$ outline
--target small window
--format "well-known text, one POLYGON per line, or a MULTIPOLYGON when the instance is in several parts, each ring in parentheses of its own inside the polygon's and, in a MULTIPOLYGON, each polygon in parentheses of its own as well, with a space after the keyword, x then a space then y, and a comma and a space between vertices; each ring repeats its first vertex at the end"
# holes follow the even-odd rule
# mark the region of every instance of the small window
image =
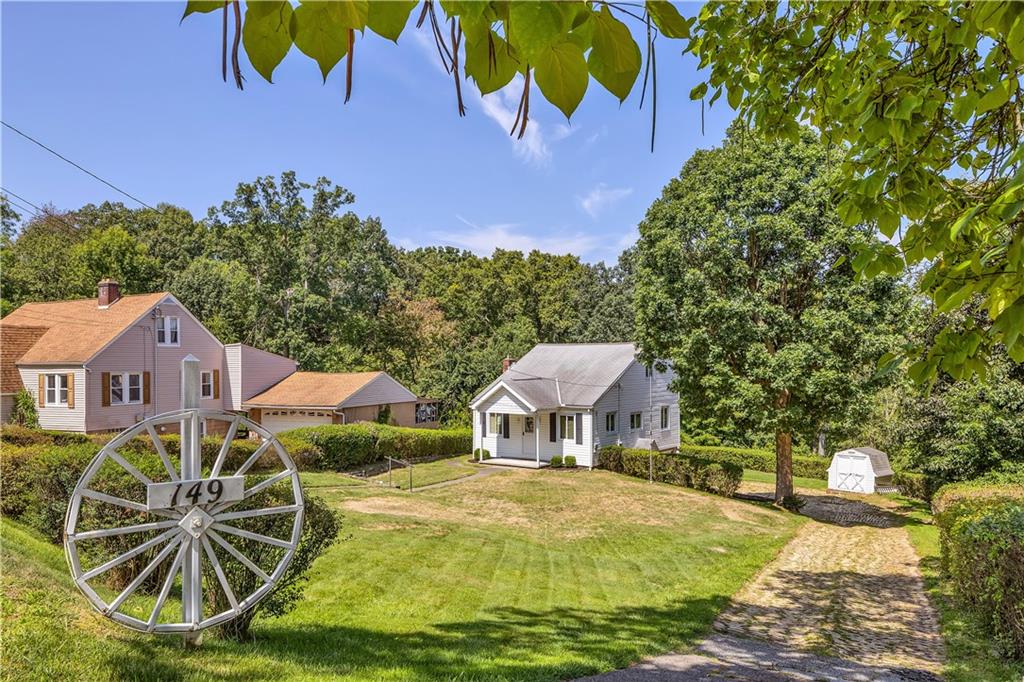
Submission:
POLYGON ((138 373, 130 373, 127 375, 128 395, 128 401, 131 403, 142 403, 142 376, 138 373))
POLYGON ((502 435, 503 414, 498 413, 488 413, 489 425, 489 433, 493 435, 502 435))
POLYGON ((46 377, 46 389, 45 404, 48 406, 66 406, 68 403, 68 387, 66 374, 48 374, 46 377))
POLYGON ((533 417, 524 417, 524 434, 533 434, 535 430, 535 423, 533 417))
POLYGON ((142 377, 141 373, 112 373, 110 376, 110 405, 117 405, 138 403, 142 403, 142 377))
POLYGON ((122 404, 125 402, 124 397, 124 392, 123 375, 119 374, 112 374, 110 377, 110 400, 111 404, 122 404))
POLYGON ((559 419, 562 439, 569 440, 575 440, 575 415, 560 415, 559 419))
POLYGON ((161 345, 176 346, 180 345, 179 321, 179 317, 161 317, 156 319, 156 326, 157 344, 161 345))
POLYGON ((416 405, 415 418, 415 423, 432 423, 438 421, 438 405, 435 403, 419 403, 416 405))
POLYGON ((635 431, 641 429, 642 425, 642 412, 635 412, 630 414, 630 430, 635 431))
POLYGON ((605 432, 616 432, 616 412, 608 412, 605 416, 605 432))
POLYGON ((213 398, 213 373, 210 371, 203 371, 201 374, 201 398, 213 398))
POLYGON ((669 406, 662 406, 660 410, 661 429, 665 430, 669 428, 669 406))

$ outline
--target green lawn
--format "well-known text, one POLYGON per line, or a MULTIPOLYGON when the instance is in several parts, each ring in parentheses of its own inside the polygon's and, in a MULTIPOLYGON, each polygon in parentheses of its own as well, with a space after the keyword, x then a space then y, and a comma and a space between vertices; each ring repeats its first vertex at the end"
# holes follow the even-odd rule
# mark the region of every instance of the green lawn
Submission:
POLYGON ((977 618, 958 607, 948 584, 941 579, 939 539, 938 528, 931 523, 930 511, 927 504, 907 498, 896 497, 904 506, 904 512, 913 520, 906 527, 912 543, 921 558, 920 566, 930 598, 939 612, 941 629, 947 648, 947 665, 944 673, 948 682, 1018 682, 1024 678, 1024 664, 1014 665, 1000 658, 991 646, 990 639, 977 618))
MULTIPOLYGON (((414 464, 412 468, 412 484, 414 489, 427 485, 470 476, 484 469, 483 465, 474 464, 469 461, 472 455, 466 454, 422 464, 414 464)), ((391 475, 391 484, 405 490, 409 489, 409 470, 404 468, 395 468, 391 475)), ((390 477, 385 473, 368 479, 387 485, 390 477)))
POLYGON ((178 637, 149 637, 129 632, 92 613, 70 583, 60 549, 43 542, 19 524, 3 521, 3 679, 227 679, 490 680, 558 680, 622 667, 645 656, 696 643, 733 592, 773 557, 803 521, 798 517, 775 510, 603 472, 503 472, 457 485, 412 494, 365 485, 329 487, 327 478, 311 478, 310 489, 344 511, 343 539, 314 565, 303 602, 285 617, 256 622, 254 643, 241 645, 209 638, 200 651, 183 652, 178 637))
MULTIPOLYGON (((742 480, 746 482, 750 482, 765 483, 775 485, 775 474, 748 469, 744 469, 742 480)), ((827 488, 827 481, 818 479, 794 477, 794 486, 798 488, 819 489, 823 490, 827 488)))

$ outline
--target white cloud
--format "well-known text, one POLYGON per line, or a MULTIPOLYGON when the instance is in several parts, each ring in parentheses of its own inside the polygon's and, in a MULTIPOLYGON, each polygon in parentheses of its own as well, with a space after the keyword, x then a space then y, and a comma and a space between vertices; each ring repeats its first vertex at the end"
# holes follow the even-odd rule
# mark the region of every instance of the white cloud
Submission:
POLYGON ((604 183, 600 183, 585 196, 577 198, 579 205, 587 214, 596 219, 606 209, 633 193, 633 188, 610 188, 604 183))
POLYGON ((490 256, 495 249, 517 250, 527 253, 533 250, 556 254, 574 254, 582 257, 600 248, 605 240, 595 235, 589 235, 582 232, 567 233, 547 232, 543 237, 529 234, 520 229, 520 225, 513 223, 499 223, 484 225, 475 224, 460 216, 456 216, 468 229, 462 230, 434 231, 431 236, 445 244, 467 249, 481 256, 490 256))
MULTIPOLYGON (((524 136, 521 140, 510 134, 515 121, 523 86, 523 77, 517 74, 507 86, 496 92, 482 95, 472 80, 463 79, 462 88, 464 100, 470 109, 473 102, 478 102, 483 113, 498 125, 511 142, 514 153, 523 160, 538 165, 546 165, 551 161, 552 155, 549 143, 560 141, 576 131, 563 123, 555 124, 549 132, 548 126, 531 116, 528 123, 524 136)), ((451 81, 451 76, 442 65, 436 46, 426 30, 417 30, 413 32, 415 42, 443 76, 451 81)))

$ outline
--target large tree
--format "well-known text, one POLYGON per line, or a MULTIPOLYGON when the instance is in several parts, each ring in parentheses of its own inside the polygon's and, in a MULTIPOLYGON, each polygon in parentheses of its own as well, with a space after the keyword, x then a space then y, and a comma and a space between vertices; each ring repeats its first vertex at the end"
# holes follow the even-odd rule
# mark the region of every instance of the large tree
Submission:
POLYGON ((777 459, 776 502, 792 495, 792 452, 794 435, 806 442, 872 386, 875 358, 898 344, 891 306, 898 283, 889 277, 859 282, 849 262, 855 250, 875 240, 870 225, 847 226, 838 218, 830 197, 839 154, 819 142, 811 130, 803 130, 797 141, 773 142, 745 131, 743 125, 733 124, 722 147, 695 153, 650 209, 641 225, 637 252, 636 299, 638 339, 649 360, 668 359, 676 372, 683 419, 705 419, 746 432, 773 432, 777 459))

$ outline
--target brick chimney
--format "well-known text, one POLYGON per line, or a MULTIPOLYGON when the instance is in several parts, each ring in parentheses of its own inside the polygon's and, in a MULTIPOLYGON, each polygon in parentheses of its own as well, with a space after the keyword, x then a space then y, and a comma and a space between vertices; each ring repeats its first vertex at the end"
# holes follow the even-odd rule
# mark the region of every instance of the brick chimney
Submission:
POLYGON ((507 373, 513 364, 513 360, 507 355, 506 357, 502 362, 502 373, 507 373))
POLYGON ((121 297, 119 283, 111 279, 107 278, 100 281, 98 285, 98 307, 105 308, 117 301, 121 297))

